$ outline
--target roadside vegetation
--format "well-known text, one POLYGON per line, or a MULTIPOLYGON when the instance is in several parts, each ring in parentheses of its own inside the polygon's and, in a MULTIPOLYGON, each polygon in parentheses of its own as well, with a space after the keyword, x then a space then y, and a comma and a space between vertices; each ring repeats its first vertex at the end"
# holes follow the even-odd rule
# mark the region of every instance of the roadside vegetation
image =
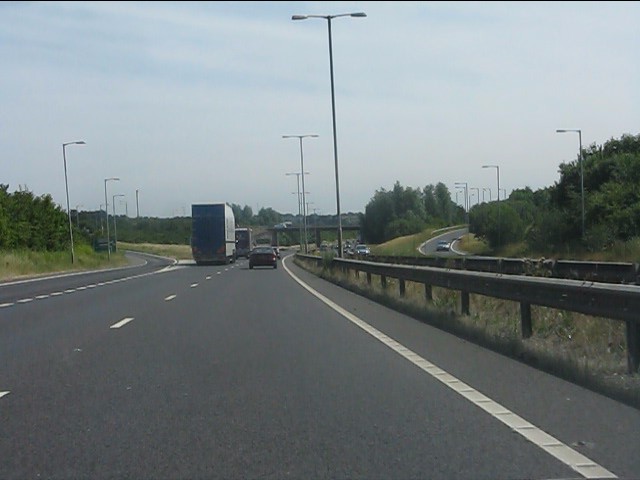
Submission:
POLYGON ((27 250, 0 251, 0 281, 6 281, 54 273, 62 273, 110 268, 129 264, 122 252, 112 252, 110 261, 106 253, 96 253, 89 245, 80 245, 75 248, 75 263, 71 263, 70 251, 56 251, 52 252, 27 250))
POLYGON ((191 248, 189 245, 169 245, 163 244, 141 243, 118 242, 119 248, 122 250, 128 250, 151 254, 166 257, 173 258, 179 260, 189 260, 193 259, 191 248))

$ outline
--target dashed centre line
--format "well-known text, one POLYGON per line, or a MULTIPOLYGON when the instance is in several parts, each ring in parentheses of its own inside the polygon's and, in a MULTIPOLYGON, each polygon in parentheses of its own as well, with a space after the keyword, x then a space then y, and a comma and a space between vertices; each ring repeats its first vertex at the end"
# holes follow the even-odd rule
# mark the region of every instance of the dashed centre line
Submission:
POLYGON ((194 288, 198 286, 199 285, 198 283, 194 283, 189 286, 192 288, 194 288))
POLYGON ((9 307, 14 305, 13 301, 12 303, 8 303, 0 304, 0 308, 2 308, 9 307))
POLYGON ((130 322, 134 320, 134 318, 132 317, 128 317, 110 326, 111 329, 118 329, 130 322))
POLYGON ((17 300, 17 304, 18 303, 22 304, 31 302, 35 299, 31 298, 27 298, 23 299, 17 300))
POLYGON ((9 394, 11 392, 9 391, 0 391, 0 398, 1 398, 9 394))
POLYGON ((165 301, 170 301, 176 298, 178 296, 176 295, 170 295, 164 298, 165 301))

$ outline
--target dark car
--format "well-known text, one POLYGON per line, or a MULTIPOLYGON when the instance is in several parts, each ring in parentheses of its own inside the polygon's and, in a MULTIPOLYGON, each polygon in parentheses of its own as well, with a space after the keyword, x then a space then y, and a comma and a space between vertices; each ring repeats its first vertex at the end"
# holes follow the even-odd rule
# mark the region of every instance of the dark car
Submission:
POLYGON ((266 266, 274 268, 277 268, 277 257, 273 247, 269 246, 260 246, 254 248, 251 252, 249 256, 249 268, 252 269, 256 266, 266 266))

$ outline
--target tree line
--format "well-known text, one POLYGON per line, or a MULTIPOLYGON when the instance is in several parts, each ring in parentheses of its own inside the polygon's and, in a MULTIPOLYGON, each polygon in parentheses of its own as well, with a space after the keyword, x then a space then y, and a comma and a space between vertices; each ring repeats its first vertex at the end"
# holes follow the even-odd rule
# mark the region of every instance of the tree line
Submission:
MULTIPOLYGON (((574 248, 607 249, 617 241, 627 241, 640 236, 640 135, 624 134, 620 139, 612 139, 601 145, 592 144, 582 150, 582 166, 579 157, 574 161, 560 164, 558 180, 551 186, 534 191, 528 187, 512 191, 507 199, 474 205, 468 213, 470 231, 496 249, 508 244, 524 242, 531 251, 566 251, 574 248), (582 229, 582 184, 584 184, 584 236, 582 229)), ((370 243, 380 243, 397 237, 420 232, 429 227, 435 228, 464 223, 467 212, 451 199, 451 193, 443 183, 431 184, 421 188, 404 187, 397 181, 389 191, 383 188, 376 191, 362 213, 343 214, 342 225, 359 225, 364 239, 370 243)), ((69 248, 68 214, 47 194, 38 196, 23 187, 10 194, 8 185, 0 184, 0 250, 26 249, 48 251, 61 251, 69 248)), ((121 215, 116 217, 118 240, 137 243, 189 244, 191 217, 157 218, 150 217, 134 218, 121 215)), ((113 226, 114 218, 103 211, 85 212, 71 211, 75 242, 91 244, 95 239, 106 237, 106 222, 113 226)), ((256 215, 250 207, 231 204, 238 226, 272 226, 289 220, 295 225, 301 223, 300 215, 282 214, 271 208, 261 208, 256 215)), ((307 217, 307 225, 332 226, 337 225, 336 215, 313 215, 307 217)))
POLYGON ((552 186, 534 191, 528 188, 514 190, 505 201, 478 204, 469 211, 469 230, 487 241, 492 248, 523 241, 531 251, 539 252, 552 251, 569 251, 575 248, 581 248, 592 251, 610 248, 616 241, 625 242, 640 236, 640 135, 625 134, 620 139, 611 139, 600 146, 593 144, 582 150, 582 167, 579 156, 575 161, 559 164, 560 177, 552 186), (583 230, 582 185, 584 185, 584 235, 583 230))

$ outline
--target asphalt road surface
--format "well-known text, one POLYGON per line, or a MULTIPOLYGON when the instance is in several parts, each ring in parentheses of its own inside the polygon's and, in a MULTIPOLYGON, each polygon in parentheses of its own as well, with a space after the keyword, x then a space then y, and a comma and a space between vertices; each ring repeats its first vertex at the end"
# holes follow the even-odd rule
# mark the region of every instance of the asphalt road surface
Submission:
POLYGON ((257 478, 344 479, 524 479, 639 478, 640 411, 621 404, 464 341, 325 282, 295 266, 292 257, 285 257, 278 269, 249 269, 246 260, 219 266, 175 265, 141 256, 147 263, 127 269, 52 279, 0 287, 0 479, 152 478, 159 479, 257 478))

